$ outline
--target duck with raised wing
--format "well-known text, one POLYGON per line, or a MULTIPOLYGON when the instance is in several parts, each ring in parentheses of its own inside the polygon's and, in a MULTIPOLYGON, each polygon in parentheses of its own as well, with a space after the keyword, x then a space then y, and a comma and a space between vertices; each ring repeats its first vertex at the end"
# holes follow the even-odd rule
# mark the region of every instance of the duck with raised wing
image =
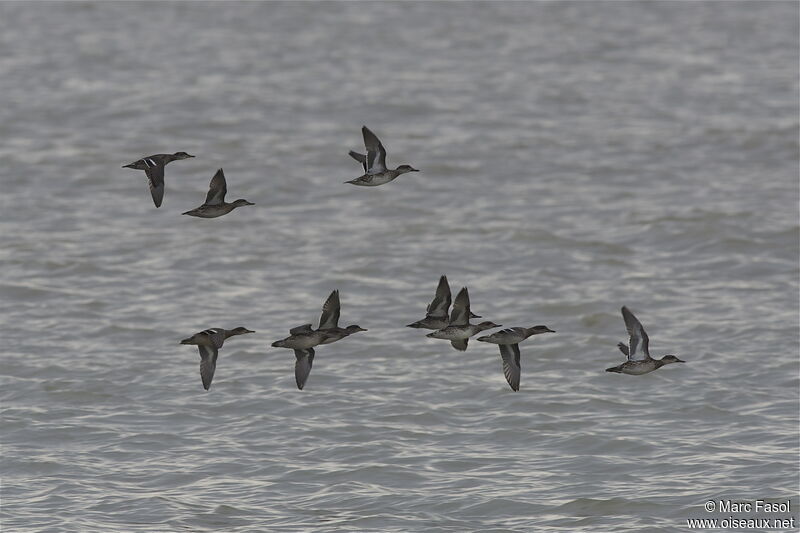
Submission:
POLYGON ((157 208, 161 206, 164 194, 164 168, 170 161, 180 160, 195 157, 185 152, 177 152, 173 154, 158 154, 145 157, 122 167, 140 170, 144 170, 148 179, 149 186, 154 203, 157 208))
POLYGON ((197 333, 186 339, 180 341, 180 344, 187 345, 198 345, 201 360, 200 365, 200 373, 203 386, 205 390, 209 390, 215 371, 218 354, 218 350, 222 347, 225 340, 230 337, 255 332, 244 327, 237 327, 232 330, 228 330, 221 328, 211 328, 197 333))
POLYGON ((432 333, 427 334, 427 337, 441 339, 450 340, 453 347, 459 351, 463 351, 467 349, 469 338, 474 335, 484 330, 502 326, 489 321, 485 321, 474 325, 469 323, 470 311, 470 304, 468 291, 467 287, 463 287, 458 294, 454 302, 449 322, 447 326, 432 333))
POLYGON ((381 142, 374 133, 365 126, 362 126, 362 133, 367 154, 362 154, 351 150, 348 154, 362 164, 365 173, 360 177, 344 182, 360 186, 379 186, 390 182, 400 175, 409 172, 418 172, 419 170, 405 164, 400 166, 395 169, 387 169, 385 161, 386 155, 386 151, 381 142))
POLYGON ((211 180, 205 203, 199 207, 181 214, 204 218, 214 218, 222 216, 230 212, 237 207, 255 204, 243 199, 238 199, 231 203, 225 203, 225 197, 227 190, 226 180, 222 169, 220 167, 211 180))
POLYGON ((521 327, 508 328, 487 336, 479 337, 478 341, 498 344, 503 363, 503 371, 507 381, 511 388, 515 392, 519 390, 521 373, 520 354, 519 343, 533 335, 551 332, 555 333, 555 331, 543 325, 538 325, 529 328, 521 327))
POLYGON ((628 360, 624 363, 618 366, 606 369, 607 372, 612 372, 633 375, 640 375, 654 371, 667 364, 686 362, 673 355, 666 355, 659 359, 653 359, 649 352, 649 338, 642 325, 627 307, 623 306, 621 310, 629 337, 629 344, 618 343, 618 347, 628 360))
MULTIPOLYGON (((416 328, 438 330, 449 326, 449 310, 451 303, 451 292, 446 275, 441 275, 434 298, 427 307, 426 313, 426 317, 407 326, 407 327, 416 328)), ((469 318, 480 318, 482 317, 471 312, 470 311, 469 318)))
POLYGON ((293 349, 296 357, 295 370, 295 376, 298 389, 302 390, 308 378, 312 367, 315 354, 314 347, 322 343, 332 336, 322 331, 313 329, 310 323, 290 329, 290 337, 272 343, 273 347, 293 349))
POLYGON ((340 307, 339 290, 334 290, 328 297, 323 306, 320 318, 318 330, 329 335, 319 344, 330 344, 359 331, 366 331, 368 330, 357 325, 352 325, 342 328, 338 326, 338 322, 340 315, 340 307))

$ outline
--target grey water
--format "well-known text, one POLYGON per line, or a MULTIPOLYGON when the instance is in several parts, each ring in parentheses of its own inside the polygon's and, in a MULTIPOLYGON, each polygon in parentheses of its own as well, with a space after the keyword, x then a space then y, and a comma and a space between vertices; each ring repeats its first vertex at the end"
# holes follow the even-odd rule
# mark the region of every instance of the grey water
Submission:
POLYGON ((789 501, 797 516, 799 395, 798 222, 798 2, 519 2, 73 3, 0 3, 0 203, 2 331, 0 528, 4 531, 427 531, 687 531, 687 519, 718 516, 703 509, 706 501, 789 501), (465 353, 404 325, 421 318, 442 273, 454 291, 469 286, 473 312, 507 327, 544 324, 557 331, 522 343, 522 389, 514 394, 505 382, 497 346, 473 341, 465 353), (319 349, 305 391, 294 387, 293 352, 268 346, 294 326, 317 321, 324 298, 335 288, 342 294, 342 325, 358 324, 370 330, 319 349), (646 327, 654 356, 672 353, 687 361, 638 377, 604 372, 624 360, 615 345, 626 338, 620 307, 629 306, 646 327), (344 185, 362 170, 346 153, 362 147, 362 123, 382 138, 391 167, 406 163, 422 170, 375 189, 344 185), (178 341, 209 326, 257 331, 225 342, 210 391, 201 388, 197 350, 178 341), (228 201, 243 197, 255 203, 212 221, 179 215, 203 203, 210 178, 220 166, 228 178, 228 201), (145 155, 177 151, 197 156, 167 166, 164 206, 154 208, 143 172, 119 168, 145 155))

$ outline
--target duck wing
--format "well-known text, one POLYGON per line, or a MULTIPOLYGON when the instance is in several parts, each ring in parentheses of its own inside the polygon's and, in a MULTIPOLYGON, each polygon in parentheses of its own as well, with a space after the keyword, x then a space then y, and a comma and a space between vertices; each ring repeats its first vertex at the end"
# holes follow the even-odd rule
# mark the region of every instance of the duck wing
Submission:
POLYGON ((368 170, 367 159, 366 155, 350 150, 349 153, 350 156, 362 164, 365 174, 368 170))
POLYGON ((319 325, 318 329, 330 329, 337 328, 340 315, 340 303, 338 290, 334 290, 329 296, 322 307, 322 313, 320 317, 319 325))
POLYGON ((364 142, 367 152, 367 173, 381 173, 387 170, 385 165, 386 151, 382 144, 375 134, 364 125, 362 131, 364 142))
POLYGON ((626 357, 629 355, 629 351, 628 346, 621 342, 620 341, 617 345, 617 346, 620 350, 626 357))
POLYGON ((304 350, 295 349, 294 352, 296 356, 295 371, 296 382, 298 389, 302 390, 307 380, 311 370, 315 353, 313 348, 309 348, 304 350))
POLYGON ((147 158, 142 160, 146 168, 144 169, 147 177, 152 198, 156 207, 160 207, 162 203, 164 194, 164 165, 156 162, 151 158, 147 158))
POLYGON ((298 335, 312 332, 312 324, 303 324, 305 325, 298 326, 289 330, 290 335, 298 335))
POLYGON ((218 350, 216 347, 204 345, 198 345, 198 347, 201 359, 200 366, 200 373, 202 382, 205 390, 209 390, 215 371, 218 354, 218 350))
POLYGON ((503 371, 506 379, 512 390, 517 391, 519 390, 521 370, 520 361, 520 352, 518 344, 499 344, 500 353, 503 361, 503 371))
POLYGON ((650 359, 649 348, 649 339, 642 325, 627 307, 623 306, 621 310, 623 317, 629 336, 629 349, 628 360, 633 361, 650 359))
POLYGON ((208 193, 204 205, 218 205, 224 203, 226 192, 227 194, 227 185, 223 170, 220 168, 211 179, 208 193))
POLYGON ((467 287, 462 287, 462 288, 456 297, 453 305, 450 317, 449 325, 458 326, 465 326, 469 324, 470 306, 468 291, 467 287))
POLYGON ((468 343, 469 339, 460 339, 456 340, 451 340, 451 345, 457 350, 462 351, 466 351, 468 346, 468 343))
POLYGON ((426 314, 430 317, 447 317, 451 303, 451 293, 448 281, 445 275, 441 275, 434 298, 427 307, 426 314))

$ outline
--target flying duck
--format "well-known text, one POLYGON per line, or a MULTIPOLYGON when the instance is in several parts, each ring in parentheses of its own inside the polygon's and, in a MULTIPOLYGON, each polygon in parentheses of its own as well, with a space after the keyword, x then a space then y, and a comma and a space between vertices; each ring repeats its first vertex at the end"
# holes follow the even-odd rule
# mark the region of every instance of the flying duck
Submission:
POLYGON ((334 290, 328 297, 323 306, 318 329, 329 336, 319 344, 330 344, 339 340, 356 332, 368 330, 357 325, 352 325, 342 328, 338 326, 338 322, 340 315, 340 309, 339 290, 334 290))
POLYGON ((493 343, 498 344, 503 363, 503 371, 507 381, 511 388, 515 392, 519 390, 521 372, 519 343, 524 340, 533 335, 555 331, 543 325, 539 325, 528 328, 522 327, 508 328, 487 336, 479 337, 478 341, 493 343))
POLYGON ((617 345, 621 352, 626 355, 628 360, 619 366, 606 369, 607 372, 612 372, 633 375, 639 375, 651 372, 667 364, 686 362, 673 355, 665 355, 659 360, 651 358, 649 351, 649 338, 640 322, 627 307, 623 306, 621 310, 629 337, 629 342, 627 346, 621 342, 617 345))
POLYGON ((230 212, 237 207, 254 204, 244 199, 238 199, 231 203, 225 203, 225 197, 227 190, 226 180, 222 168, 220 168, 211 179, 208 193, 204 204, 192 210, 181 214, 204 218, 214 218, 222 216, 230 212))
POLYGON ((180 341, 180 344, 187 345, 198 345, 201 360, 200 365, 200 373, 203 386, 205 390, 209 390, 215 371, 218 354, 218 350, 222 347, 225 340, 230 337, 255 332, 243 327, 237 327, 232 330, 228 330, 221 328, 211 328, 197 333, 186 339, 180 341))
POLYGON ((164 168, 169 162, 194 157, 185 152, 177 152, 173 154, 158 154, 145 157, 122 167, 140 170, 144 170, 148 179, 149 186, 154 203, 157 208, 161 206, 164 194, 164 168))
MULTIPOLYGON (((446 275, 441 275, 434 298, 427 307, 426 313, 426 317, 407 326, 407 327, 437 330, 447 327, 449 324, 449 319, 448 315, 451 302, 451 292, 446 275)), ((470 318, 481 318, 480 316, 470 312, 470 318)))
POLYGON ((418 170, 408 165, 402 165, 393 170, 387 168, 385 163, 386 151, 381 142, 374 133, 365 126, 362 126, 362 133, 367 153, 363 154, 350 150, 349 155, 362 164, 365 173, 360 177, 344 182, 360 186, 377 186, 385 184, 395 179, 399 175, 410 172, 418 172, 418 170))
POLYGON ((315 354, 313 347, 323 343, 331 335, 319 330, 313 330, 310 323, 290 329, 290 337, 272 343, 272 347, 277 347, 293 349, 296 357, 295 370, 295 376, 298 389, 303 389, 311 370, 315 354))
POLYGON ((431 333, 427 334, 427 337, 450 340, 453 347, 459 351, 463 351, 467 349, 468 339, 481 331, 502 326, 489 321, 485 321, 475 325, 469 324, 470 310, 470 305, 468 291, 467 287, 463 287, 458 294, 454 302, 448 326, 431 333))

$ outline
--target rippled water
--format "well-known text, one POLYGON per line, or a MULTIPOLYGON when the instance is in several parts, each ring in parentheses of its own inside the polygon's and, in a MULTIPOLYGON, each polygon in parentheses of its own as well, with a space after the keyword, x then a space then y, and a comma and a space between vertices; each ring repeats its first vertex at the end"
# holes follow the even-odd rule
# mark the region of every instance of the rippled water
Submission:
POLYGON ((332 3, 78 3, 0 4, 0 130, 3 330, 2 531, 683 531, 708 499, 789 499, 798 507, 798 3, 332 3), (443 272, 455 290, 468 284, 474 312, 506 326, 545 324, 558 331, 523 343, 522 390, 514 394, 505 383, 496 346, 474 342, 464 354, 403 325, 420 318, 443 272), (292 352, 268 347, 290 327, 315 320, 325 296, 336 287, 342 292, 342 321, 370 329, 319 351, 305 391, 295 390, 292 352), (654 354, 675 353, 687 361, 638 378, 603 372, 622 361, 615 344, 626 336, 619 309, 624 303, 635 311, 649 332, 654 354), (372 189, 343 185, 360 171, 346 151, 361 148, 360 126, 367 123, 387 146, 389 165, 408 163, 424 171, 372 189), (177 342, 201 328, 241 326, 258 331, 225 343, 210 392, 200 386, 197 350, 177 342), (167 167, 164 206, 154 209, 143 174, 119 167, 144 155, 181 150, 198 156, 167 167), (216 168, 225 167, 230 197, 256 202, 213 221, 179 216, 201 203, 216 168))

